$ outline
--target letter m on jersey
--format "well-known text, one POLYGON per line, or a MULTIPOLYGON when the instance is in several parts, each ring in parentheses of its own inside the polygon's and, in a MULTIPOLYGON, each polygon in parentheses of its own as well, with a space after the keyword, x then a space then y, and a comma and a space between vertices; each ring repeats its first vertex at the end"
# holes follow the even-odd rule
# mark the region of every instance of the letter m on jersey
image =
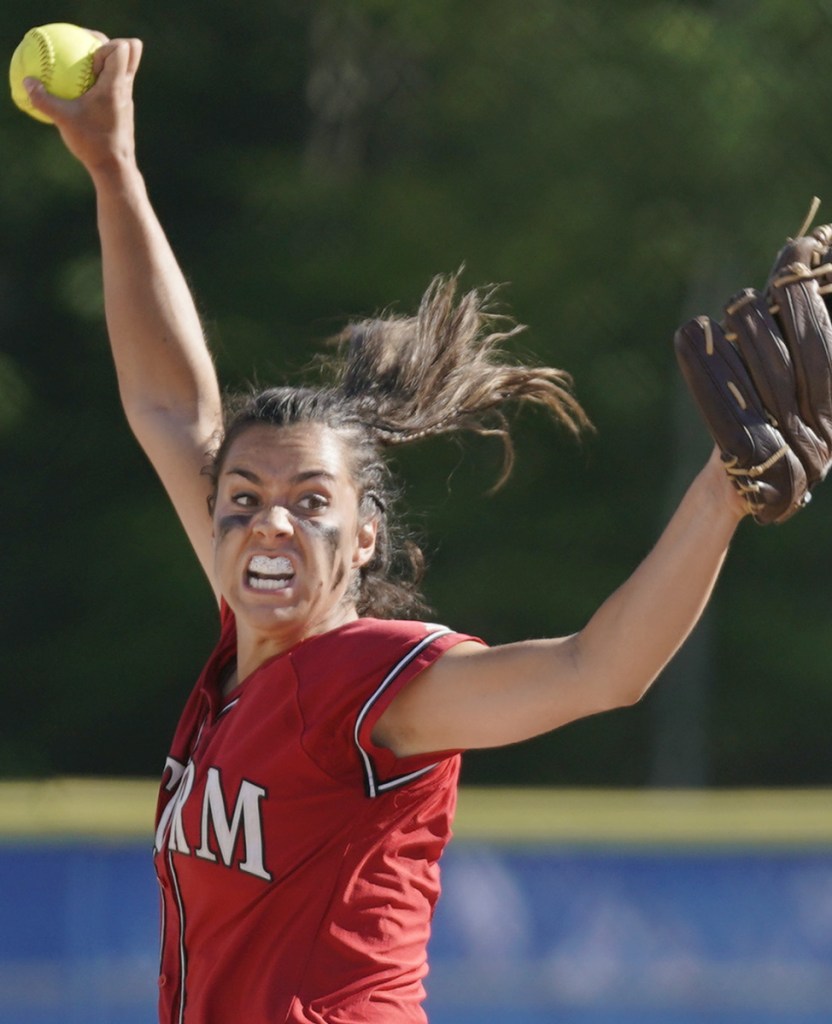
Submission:
POLYGON ((220 771, 213 767, 208 770, 203 798, 201 821, 201 843, 196 852, 196 857, 216 862, 219 858, 226 867, 238 866, 240 870, 268 881, 272 881, 272 875, 265 869, 265 856, 260 802, 266 795, 265 789, 243 779, 241 783, 230 820, 227 813, 220 771), (235 852, 242 831, 244 859, 234 866, 235 852), (212 850, 212 837, 215 845, 212 850))

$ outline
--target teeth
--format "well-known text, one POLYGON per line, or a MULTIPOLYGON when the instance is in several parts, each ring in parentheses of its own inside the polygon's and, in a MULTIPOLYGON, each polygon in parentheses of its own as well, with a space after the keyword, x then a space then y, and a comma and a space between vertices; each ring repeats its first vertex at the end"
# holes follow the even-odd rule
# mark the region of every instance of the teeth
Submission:
POLYGON ((270 557, 263 555, 256 555, 251 558, 248 568, 250 572, 271 576, 288 575, 292 575, 292 567, 290 562, 287 558, 280 556, 274 557, 270 557))
POLYGON ((289 580, 285 578, 270 578, 253 576, 249 578, 249 584, 252 588, 267 591, 275 591, 286 588, 289 584, 289 580))
POLYGON ((271 557, 263 555, 254 555, 250 560, 247 573, 248 584, 254 589, 272 592, 285 589, 289 586, 294 575, 291 563, 288 558, 281 556, 271 557))

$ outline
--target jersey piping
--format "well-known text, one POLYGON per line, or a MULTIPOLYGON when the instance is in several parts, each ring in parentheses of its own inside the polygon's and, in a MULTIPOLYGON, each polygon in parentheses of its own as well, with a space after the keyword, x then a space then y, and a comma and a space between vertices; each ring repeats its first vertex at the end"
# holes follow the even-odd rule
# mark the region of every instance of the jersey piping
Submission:
POLYGON ((375 798, 382 793, 406 784, 432 771, 439 762, 434 763, 412 772, 383 781, 378 778, 371 755, 363 746, 360 739, 360 731, 367 714, 395 680, 421 652, 438 638, 451 632, 447 627, 439 627, 414 646, 388 673, 379 686, 363 706, 357 718, 354 733, 354 739, 364 767, 367 793, 370 798, 375 798))
POLYGON ((186 994, 187 964, 187 953, 185 941, 185 910, 178 879, 173 860, 173 851, 168 849, 167 856, 171 878, 179 912, 179 948, 180 970, 180 987, 178 1020, 179 1024, 183 1024, 184 1018, 186 994))
POLYGON ((223 716, 229 711, 237 705, 240 699, 239 697, 238 697, 229 703, 219 711, 216 717, 218 719, 223 716))

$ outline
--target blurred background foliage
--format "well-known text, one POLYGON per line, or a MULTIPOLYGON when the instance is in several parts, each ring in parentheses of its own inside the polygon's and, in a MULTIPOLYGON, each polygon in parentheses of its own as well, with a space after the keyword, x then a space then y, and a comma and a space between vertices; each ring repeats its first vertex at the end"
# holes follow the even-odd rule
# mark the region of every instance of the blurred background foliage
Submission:
MULTIPOLYGON (((516 353, 568 369, 598 431, 578 444, 532 413, 517 419, 517 465, 509 485, 489 498, 501 459, 495 445, 430 443, 397 456, 412 524, 432 555, 428 591, 437 619, 495 642, 575 631, 647 551, 710 447, 680 384, 671 344, 677 323, 700 312, 714 313, 738 287, 762 284, 777 248, 799 227, 813 194, 827 199, 819 218, 832 220, 832 84, 824 73, 832 41, 832 1, 724 0, 720 2, 503 0, 285 0, 239 5, 226 0, 67 0, 2 7, 0 25, 9 55, 31 25, 66 20, 146 41, 136 90, 138 149, 152 197, 195 291, 225 385, 278 380, 296 372, 347 317, 412 308, 432 275, 465 266, 465 286, 502 282, 501 301, 531 328, 517 339, 516 353)), ((93 193, 83 171, 63 150, 56 132, 22 116, 9 101, 0 105, 0 412, 3 696, 0 773, 14 777, 58 773, 157 774, 182 703, 216 634, 213 601, 155 478, 122 422, 106 343, 93 193)), ((707 617, 649 696, 638 707, 590 719, 524 745, 467 756, 464 778, 471 783, 602 785, 819 785, 832 783, 830 662, 832 495, 822 487, 809 510, 782 528, 743 525, 707 617)))

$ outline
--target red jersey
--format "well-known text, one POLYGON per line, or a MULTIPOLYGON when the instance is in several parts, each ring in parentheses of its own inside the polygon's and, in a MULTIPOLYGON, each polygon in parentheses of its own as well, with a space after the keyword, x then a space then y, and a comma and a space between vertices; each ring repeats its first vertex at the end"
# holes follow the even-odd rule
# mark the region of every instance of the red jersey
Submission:
POLYGON ((155 860, 162 896, 162 946, 160 980, 160 1020, 165 1024, 412 1024, 427 1020, 421 1007, 430 922, 439 890, 438 859, 450 836, 459 768, 459 754, 447 752, 401 760, 371 741, 374 725, 399 690, 450 647, 470 637, 419 622, 360 619, 306 640, 264 664, 223 699, 219 681, 237 653, 234 615, 224 612, 221 638, 186 706, 167 761, 158 805, 155 860))

